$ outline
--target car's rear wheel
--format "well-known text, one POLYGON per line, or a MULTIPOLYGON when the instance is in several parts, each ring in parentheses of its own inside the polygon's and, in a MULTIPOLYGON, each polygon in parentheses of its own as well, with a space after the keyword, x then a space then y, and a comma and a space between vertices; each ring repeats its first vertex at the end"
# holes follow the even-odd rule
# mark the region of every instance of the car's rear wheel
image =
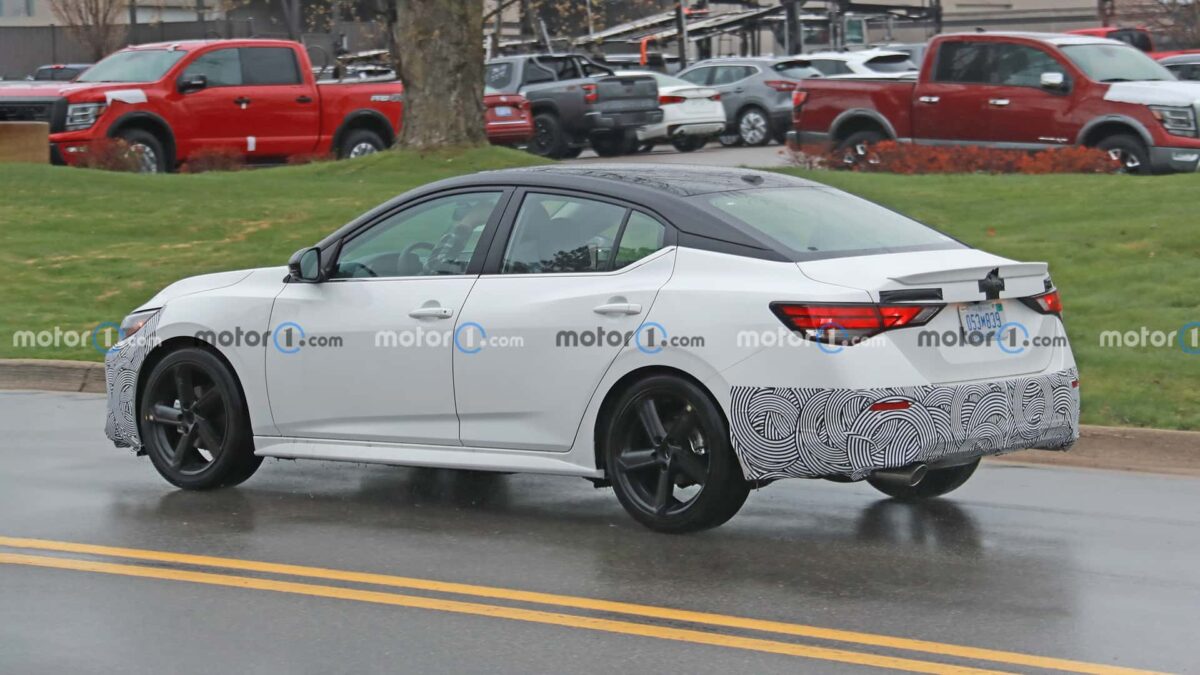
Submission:
POLYGON ((958 466, 928 470, 916 485, 908 486, 868 478, 867 482, 879 491, 892 497, 904 500, 915 500, 931 498, 946 494, 962 486, 973 474, 980 463, 979 458, 970 463, 958 466))
POLYGON ((367 129, 357 129, 348 133, 341 142, 338 153, 339 159, 351 159, 374 154, 385 149, 385 141, 376 133, 367 129))
POLYGON ((250 477, 260 466, 262 458, 255 455, 246 406, 237 382, 227 366, 213 354, 201 348, 185 348, 170 353, 155 365, 147 379, 140 404, 139 428, 146 451, 158 472, 170 483, 185 489, 207 489, 237 485, 250 477))
POLYGON ((864 130, 852 134, 838 144, 835 152, 841 159, 841 166, 846 167, 852 167, 858 164, 871 162, 871 154, 870 147, 885 140, 886 136, 881 132, 874 130, 864 130))
POLYGON ((1149 153, 1144 143, 1132 136, 1124 134, 1119 134, 1103 139, 1096 147, 1101 150, 1106 151, 1112 159, 1120 163, 1120 171, 1124 173, 1143 175, 1151 173, 1151 166, 1149 160, 1149 153))
POLYGON ((594 134, 591 139, 591 145, 596 154, 602 157, 613 157, 636 152, 639 144, 634 130, 619 132, 606 132, 594 134))
POLYGON ((742 145, 742 140, 740 135, 734 131, 730 133, 726 133, 720 134, 717 138, 720 144, 725 147, 736 147, 742 145))
POLYGON ((739 116, 737 129, 742 142, 748 146, 763 146, 771 141, 771 126, 767 115, 762 109, 751 107, 743 111, 739 116))
POLYGON ((656 375, 642 380, 623 393, 615 405, 603 438, 607 472, 620 502, 631 516, 649 528, 665 533, 684 533, 718 526, 736 514, 746 500, 749 489, 732 450, 726 423, 718 407, 699 386, 683 378, 669 375, 656 375))
POLYGON ((572 147, 568 147, 560 156, 561 159, 571 159, 579 157, 585 148, 584 146, 576 146, 572 147))

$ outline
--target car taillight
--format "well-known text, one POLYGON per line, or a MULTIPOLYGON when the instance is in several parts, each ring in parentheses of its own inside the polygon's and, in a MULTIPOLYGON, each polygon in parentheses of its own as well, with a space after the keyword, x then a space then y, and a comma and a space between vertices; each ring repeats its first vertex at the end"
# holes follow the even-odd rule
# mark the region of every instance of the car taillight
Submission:
POLYGON ((800 109, 806 101, 808 96, 808 92, 797 89, 793 92, 792 101, 793 109, 796 110, 800 109))
POLYGON ((1059 291, 1056 289, 1040 295, 1022 298, 1021 301, 1038 313, 1048 315, 1062 315, 1062 303, 1059 291))
POLYGON ((584 92, 584 101, 587 103, 594 103, 598 101, 597 85, 593 84, 583 84, 582 89, 584 92))
POLYGON ((830 344, 853 345, 884 331, 926 324, 942 309, 943 305, 909 304, 819 304, 775 302, 770 307, 777 317, 790 329, 798 332, 807 339, 830 344))
POLYGON ((783 80, 771 80, 763 82, 765 85, 779 92, 793 92, 798 86, 800 82, 783 80))
POLYGON ((722 94, 718 93, 708 97, 709 100, 714 101, 720 101, 721 99, 721 95, 722 94))
POLYGON ((661 95, 659 98, 660 105, 666 105, 682 103, 687 99, 683 96, 665 95, 661 95))

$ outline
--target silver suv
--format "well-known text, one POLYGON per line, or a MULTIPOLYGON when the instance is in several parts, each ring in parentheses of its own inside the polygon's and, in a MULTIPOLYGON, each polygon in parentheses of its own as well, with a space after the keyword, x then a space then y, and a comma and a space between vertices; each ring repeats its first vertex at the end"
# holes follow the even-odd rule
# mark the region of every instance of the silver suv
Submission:
POLYGON ((715 88, 720 92, 730 126, 720 141, 726 145, 746 144, 754 146, 765 145, 773 138, 782 143, 791 125, 792 111, 792 94, 800 80, 823 76, 806 60, 799 57, 727 57, 701 61, 677 74, 678 77, 697 85, 715 88))

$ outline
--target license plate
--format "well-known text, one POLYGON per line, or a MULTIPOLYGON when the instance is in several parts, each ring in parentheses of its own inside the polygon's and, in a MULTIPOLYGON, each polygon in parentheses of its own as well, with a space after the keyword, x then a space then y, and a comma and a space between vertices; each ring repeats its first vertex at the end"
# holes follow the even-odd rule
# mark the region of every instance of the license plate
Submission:
POLYGON ((500 117, 504 117, 513 116, 515 110, 511 107, 505 106, 496 106, 495 111, 496 115, 500 117))
POLYGON ((958 308, 961 327, 968 334, 977 333, 987 337, 994 336, 998 330, 1005 322, 1004 308, 1001 302, 993 301, 991 302, 971 303, 962 305, 958 308))

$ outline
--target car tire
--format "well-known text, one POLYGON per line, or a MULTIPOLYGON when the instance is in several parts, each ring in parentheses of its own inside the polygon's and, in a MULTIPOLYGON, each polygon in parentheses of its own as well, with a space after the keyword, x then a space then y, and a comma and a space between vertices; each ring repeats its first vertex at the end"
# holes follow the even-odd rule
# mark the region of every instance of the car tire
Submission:
POLYGON ((139 432, 145 449, 157 471, 170 483, 183 489, 200 490, 234 486, 250 478, 261 465, 263 458, 254 454, 253 440, 246 403, 234 375, 221 359, 205 349, 190 347, 173 351, 155 365, 146 380, 139 404, 139 432))
POLYGON ((579 157, 585 148, 584 146, 576 146, 572 147, 569 147, 560 154, 560 159, 573 159, 579 157))
POLYGON ((570 149, 567 138, 562 128, 561 122, 555 114, 548 112, 542 112, 534 116, 534 135, 530 140, 527 148, 532 154, 552 159, 558 159, 566 157, 570 149))
POLYGON ((747 146, 763 146, 770 142, 772 134, 770 120, 765 111, 757 107, 749 107, 741 112, 738 118, 737 127, 738 134, 743 144, 747 146))
POLYGON ((368 129, 355 129, 346 134, 339 146, 338 153, 338 159, 351 159, 374 154, 386 149, 386 144, 378 134, 368 129))
POLYGON ((883 133, 875 130, 864 130, 852 134, 837 145, 834 153, 841 156, 841 165, 848 168, 868 160, 868 147, 888 139, 883 133))
POLYGON ((636 152, 638 145, 635 131, 625 131, 623 132, 607 132, 594 134, 591 139, 592 148, 600 157, 613 157, 636 152))
POLYGON ((724 147, 737 147, 742 145, 742 140, 739 134, 735 132, 731 132, 718 135, 717 140, 724 147))
POLYGON ((622 393, 606 418, 601 441, 606 471, 621 504, 633 518, 648 528, 665 533, 684 533, 715 527, 732 518, 745 502, 750 489, 733 451, 724 415, 706 391, 692 381, 673 375, 655 375, 639 381, 622 393))
POLYGON ((1153 172, 1149 160, 1149 153, 1144 143, 1139 139, 1130 135, 1120 134, 1107 137, 1096 145, 1097 149, 1107 152, 1115 160, 1121 163, 1120 172, 1138 175, 1147 175, 1153 172))
POLYGON ((928 470, 916 485, 906 486, 876 480, 868 477, 867 482, 873 487, 883 493, 892 497, 903 500, 918 500, 936 497, 946 494, 962 486, 975 472, 980 462, 978 458, 971 463, 958 466, 928 470))
POLYGON ((670 141, 678 152, 693 152, 702 148, 707 144, 709 138, 702 136, 677 136, 670 141))
POLYGON ((164 173, 168 171, 169 167, 165 150, 163 144, 157 136, 150 132, 142 129, 129 129, 117 133, 116 137, 124 142, 139 155, 137 173, 164 173))

